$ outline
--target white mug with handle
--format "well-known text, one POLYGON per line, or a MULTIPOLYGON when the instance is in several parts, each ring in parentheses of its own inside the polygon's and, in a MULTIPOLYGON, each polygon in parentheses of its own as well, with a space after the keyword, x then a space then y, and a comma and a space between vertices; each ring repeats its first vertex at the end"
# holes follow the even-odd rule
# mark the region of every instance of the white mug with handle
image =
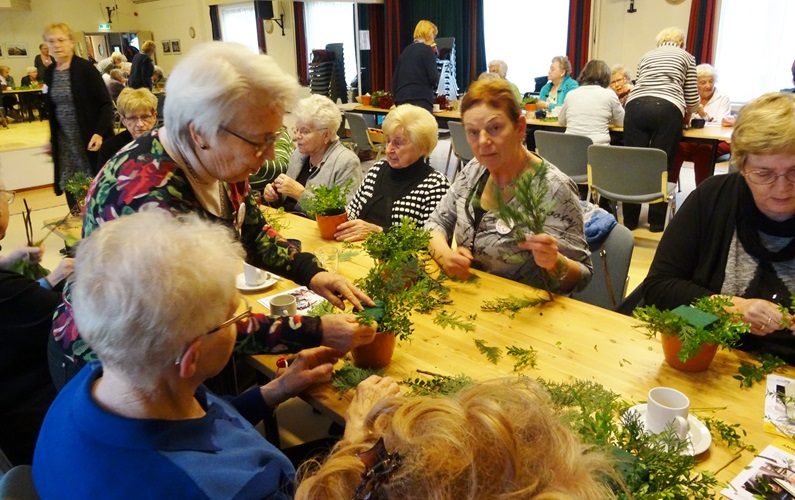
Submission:
POLYGON ((649 390, 647 405, 646 427, 652 433, 656 434, 664 432, 670 425, 680 440, 685 440, 689 430, 688 414, 690 405, 690 401, 686 395, 676 389, 665 387, 657 387, 649 390))

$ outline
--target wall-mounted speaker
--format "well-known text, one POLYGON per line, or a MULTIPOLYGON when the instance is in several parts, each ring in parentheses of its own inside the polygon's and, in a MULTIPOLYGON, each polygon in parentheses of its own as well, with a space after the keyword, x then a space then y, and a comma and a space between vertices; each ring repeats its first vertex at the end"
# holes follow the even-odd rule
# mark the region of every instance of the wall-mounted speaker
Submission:
POLYGON ((255 10, 257 18, 261 20, 274 19, 274 10, 272 1, 258 0, 255 3, 255 10))

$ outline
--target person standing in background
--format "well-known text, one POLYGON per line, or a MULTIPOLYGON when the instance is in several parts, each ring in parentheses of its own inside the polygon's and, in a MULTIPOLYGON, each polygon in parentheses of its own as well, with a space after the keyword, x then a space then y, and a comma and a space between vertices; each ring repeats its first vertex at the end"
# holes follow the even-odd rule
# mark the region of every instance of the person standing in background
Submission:
MULTIPOLYGON (((627 101, 624 131, 624 146, 662 149, 667 155, 669 175, 672 170, 675 151, 682 138, 683 123, 688 123, 691 115, 698 107, 699 102, 695 58, 684 50, 684 33, 679 28, 670 27, 661 31, 656 38, 657 47, 643 55, 638 67, 636 84, 627 101)), ((651 232, 663 232, 668 204, 661 202, 649 205, 649 223, 651 232)), ((624 203, 624 224, 631 229, 637 228, 641 205, 624 203)))
POLYGON ((414 42, 404 49, 400 56, 394 73, 393 82, 394 101, 396 105, 405 104, 414 104, 432 112, 434 99, 439 78, 436 63, 437 56, 433 48, 435 38, 438 33, 438 28, 428 20, 420 20, 415 28, 414 35, 414 42))
POLYGON ((49 48, 46 43, 42 43, 39 47, 40 53, 34 59, 34 65, 37 69, 39 81, 41 83, 43 83, 46 68, 50 66, 54 62, 53 58, 49 55, 49 48))
POLYGON ((135 89, 145 87, 151 91, 153 87, 152 77, 154 73, 154 64, 152 58, 155 52, 156 44, 150 40, 146 40, 143 44, 139 53, 133 58, 128 83, 129 86, 135 89))
MULTIPOLYGON (((113 106, 107 89, 98 71, 87 61, 75 55, 74 50, 75 44, 71 29, 66 23, 52 23, 45 27, 43 35, 55 60, 55 64, 48 65, 44 80, 48 90, 44 95, 45 103, 50 120, 51 143, 46 146, 47 152, 52 154, 54 165, 54 190, 57 195, 63 194, 66 181, 80 171, 85 172, 92 177, 96 174, 96 154, 102 144, 104 138, 112 135, 113 106)), ((73 209, 77 201, 66 192, 68 206, 73 209)))

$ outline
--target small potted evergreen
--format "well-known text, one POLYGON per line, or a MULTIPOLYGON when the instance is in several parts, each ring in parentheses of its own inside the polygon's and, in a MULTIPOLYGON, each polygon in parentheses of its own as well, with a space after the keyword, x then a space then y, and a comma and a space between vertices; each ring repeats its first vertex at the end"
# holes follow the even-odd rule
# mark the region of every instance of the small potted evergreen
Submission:
POLYGON ((351 179, 344 185, 316 185, 307 187, 309 194, 301 203, 307 214, 315 219, 323 239, 333 240, 338 225, 347 221, 347 196, 353 183, 351 179))
POLYGON ((643 322, 639 327, 645 329, 650 338, 660 333, 666 362, 677 370, 689 372, 699 372, 707 370, 719 347, 730 349, 737 344, 743 335, 750 332, 748 324, 744 322, 740 314, 728 312, 725 308, 733 306, 730 300, 723 296, 707 296, 695 300, 691 306, 681 306, 672 310, 660 310, 654 305, 636 308, 632 315, 643 322))

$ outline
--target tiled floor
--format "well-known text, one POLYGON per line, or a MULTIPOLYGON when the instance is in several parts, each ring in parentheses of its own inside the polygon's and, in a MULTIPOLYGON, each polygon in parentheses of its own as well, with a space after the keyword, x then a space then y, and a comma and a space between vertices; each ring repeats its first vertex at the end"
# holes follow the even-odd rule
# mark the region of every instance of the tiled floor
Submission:
MULTIPOLYGON (((45 236, 46 232, 43 228, 43 221, 64 216, 67 212, 64 196, 56 197, 51 188, 42 188, 17 193, 16 200, 11 207, 11 219, 6 237, 2 243, 6 250, 25 244, 25 233, 21 214, 24 209, 23 200, 26 200, 31 210, 35 239, 45 236)), ((301 442, 326 436, 330 421, 315 413, 312 408, 298 400, 280 406, 277 414, 280 424, 282 442, 284 446, 290 446, 301 442)), ((0 129, 0 154, 11 152, 33 155, 40 154, 40 148, 50 136, 45 122, 28 124, 13 124, 7 129, 0 129)), ((635 288, 645 276, 649 268, 661 234, 650 233, 647 229, 638 229, 633 232, 635 239, 635 250, 631 261, 629 291, 635 288)), ((61 257, 58 251, 63 245, 55 236, 49 236, 45 242, 46 250, 44 260, 45 267, 54 268, 61 257)), ((677 195, 677 205, 681 206, 682 201, 694 188, 694 179, 692 165, 686 163, 681 176, 682 191, 677 195)), ((449 141, 440 141, 431 158, 431 166, 444 172, 449 150, 449 141)), ((718 166, 718 172, 725 173, 726 164, 718 166)), ((645 221, 645 210, 641 217, 641 227, 645 221)), ((451 160, 451 169, 455 161, 454 156, 451 160)))

